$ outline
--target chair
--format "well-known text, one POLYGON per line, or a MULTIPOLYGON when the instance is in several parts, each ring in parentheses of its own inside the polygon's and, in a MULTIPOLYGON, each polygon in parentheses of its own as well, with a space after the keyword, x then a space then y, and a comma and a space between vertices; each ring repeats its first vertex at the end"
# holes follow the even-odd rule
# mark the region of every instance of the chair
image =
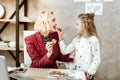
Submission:
MULTIPOLYGON (((23 40, 23 41, 24 43, 24 65, 27 69, 30 65, 31 63, 32 62, 30 57, 29 56, 27 52, 25 41, 23 40)), ((23 39, 24 39, 26 37, 33 34, 34 33, 36 32, 34 31, 24 30, 23 33, 23 39)))

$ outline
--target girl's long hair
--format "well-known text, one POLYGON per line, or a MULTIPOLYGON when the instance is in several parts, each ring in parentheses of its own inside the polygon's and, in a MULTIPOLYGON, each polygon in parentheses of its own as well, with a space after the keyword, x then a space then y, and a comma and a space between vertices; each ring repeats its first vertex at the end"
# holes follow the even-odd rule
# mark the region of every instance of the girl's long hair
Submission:
POLYGON ((88 37, 94 36, 98 37, 97 30, 96 32, 96 27, 94 21, 94 15, 95 17, 94 13, 83 13, 85 14, 81 14, 78 16, 78 20, 81 20, 83 31, 82 29, 82 34, 78 34, 81 36, 88 37))

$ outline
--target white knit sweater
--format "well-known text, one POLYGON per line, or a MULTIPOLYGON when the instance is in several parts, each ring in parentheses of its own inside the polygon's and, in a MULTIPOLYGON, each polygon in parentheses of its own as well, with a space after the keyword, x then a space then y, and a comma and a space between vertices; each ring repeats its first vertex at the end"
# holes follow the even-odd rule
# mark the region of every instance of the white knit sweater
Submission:
POLYGON ((100 54, 100 46, 98 38, 94 36, 93 36, 89 38, 87 38, 87 39, 83 37, 79 38, 75 37, 77 38, 74 38, 72 42, 68 45, 65 44, 64 40, 63 40, 59 42, 61 51, 64 55, 68 54, 75 50, 76 54, 76 55, 74 59, 75 62, 73 63, 77 66, 77 70, 82 70, 90 74, 90 75, 94 75, 95 74, 98 67, 101 61, 100 54))

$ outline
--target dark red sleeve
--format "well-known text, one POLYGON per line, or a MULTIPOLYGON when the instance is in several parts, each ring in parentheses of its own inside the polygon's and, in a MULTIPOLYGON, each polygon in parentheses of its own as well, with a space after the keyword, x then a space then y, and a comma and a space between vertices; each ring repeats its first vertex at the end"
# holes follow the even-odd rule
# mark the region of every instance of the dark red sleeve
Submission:
POLYGON ((33 38, 31 37, 26 37, 25 40, 27 51, 32 60, 31 66, 29 67, 40 68, 44 68, 51 65, 53 61, 48 58, 47 55, 41 56, 39 52, 37 51, 35 46, 34 43, 33 38))

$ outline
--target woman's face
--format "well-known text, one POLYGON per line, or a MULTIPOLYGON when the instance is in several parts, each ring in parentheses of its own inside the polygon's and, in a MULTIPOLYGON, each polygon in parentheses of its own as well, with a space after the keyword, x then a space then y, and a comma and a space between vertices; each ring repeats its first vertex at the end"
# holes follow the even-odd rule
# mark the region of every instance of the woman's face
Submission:
POLYGON ((50 33, 57 31, 56 30, 56 25, 57 27, 56 20, 56 19, 54 15, 51 15, 51 18, 50 18, 48 23, 50 27, 50 33))
POLYGON ((78 19, 76 25, 77 30, 77 34, 82 34, 82 23, 80 19, 78 19))

